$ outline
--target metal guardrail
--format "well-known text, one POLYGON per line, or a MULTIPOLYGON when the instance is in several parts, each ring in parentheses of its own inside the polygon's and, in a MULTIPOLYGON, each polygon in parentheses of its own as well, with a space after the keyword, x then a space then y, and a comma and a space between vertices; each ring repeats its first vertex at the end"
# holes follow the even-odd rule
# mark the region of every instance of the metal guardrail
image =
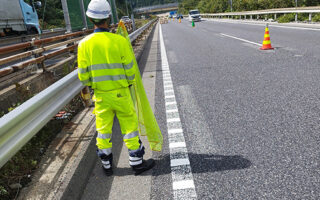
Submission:
POLYGON ((154 22, 158 19, 155 19, 151 21, 146 24, 132 33, 130 35, 130 41, 132 42, 137 39, 138 36, 148 27, 154 22))
MULTIPOLYGON (((52 85, 7 114, 0 118, 0 168, 37 133, 56 113, 81 91, 84 87, 78 79, 77 70, 75 70, 52 85)), ((131 40, 132 41, 138 37, 141 33, 149 27, 154 20, 129 35, 131 40)))
MULTIPOLYGON (((40 63, 40 64, 44 69, 44 61, 51 58, 62 54, 77 48, 77 44, 74 44, 83 38, 83 36, 88 34, 92 32, 92 30, 83 30, 85 31, 80 31, 72 33, 65 34, 43 39, 37 39, 30 41, 8 46, 0 47, 0 56, 9 54, 15 52, 15 54, 11 56, 5 56, 4 58, 0 58, 0 77, 3 77, 9 74, 13 73, 26 67, 31 65, 40 63), (57 48, 62 46, 62 49, 55 51, 45 55, 42 54, 49 50, 57 48), (25 58, 25 61, 8 66, 4 66, 8 63, 20 60, 25 58), (53 43, 58 42, 63 40, 67 40, 67 41, 62 42, 48 46, 45 46, 53 43), (30 49, 28 51, 16 54, 17 51, 22 51, 26 49, 30 49), (32 56, 36 57, 26 60, 28 58, 32 56), (68 47, 63 48, 66 44, 68 47)), ((126 28, 127 26, 128 31, 132 31, 132 26, 130 23, 126 23, 126 28)), ((115 32, 117 25, 111 25, 111 31, 115 32)))
POLYGON ((320 6, 316 6, 318 7, 309 7, 289 8, 285 8, 273 9, 263 10, 249 11, 237 12, 217 13, 212 13, 214 14, 209 13, 201 14, 202 17, 220 17, 239 16, 250 16, 251 20, 253 15, 262 15, 275 14, 275 18, 276 18, 276 14, 281 14, 296 13, 294 14, 303 13, 308 13, 309 15, 309 21, 311 21, 313 12, 314 13, 320 13, 320 6))
POLYGON ((169 8, 178 8, 179 3, 171 3, 167 4, 159 5, 151 6, 136 8, 134 9, 133 12, 138 13, 145 12, 149 12, 153 10, 158 10, 169 8))
POLYGON ((4 46, 11 45, 18 43, 20 43, 30 41, 34 38, 41 38, 41 39, 55 36, 63 34, 67 31, 66 30, 62 28, 55 28, 57 29, 46 30, 45 29, 41 35, 36 34, 30 35, 15 36, 11 37, 12 36, 4 37, 0 37, 0 46, 4 46))

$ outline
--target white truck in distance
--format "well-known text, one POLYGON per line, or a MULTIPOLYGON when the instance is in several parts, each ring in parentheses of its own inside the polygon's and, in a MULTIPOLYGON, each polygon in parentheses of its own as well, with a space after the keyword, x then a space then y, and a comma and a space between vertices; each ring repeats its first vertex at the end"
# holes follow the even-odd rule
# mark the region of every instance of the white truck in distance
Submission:
POLYGON ((195 9, 197 10, 190 10, 189 13, 189 17, 188 15, 189 18, 190 23, 192 21, 201 21, 201 18, 199 10, 195 9))

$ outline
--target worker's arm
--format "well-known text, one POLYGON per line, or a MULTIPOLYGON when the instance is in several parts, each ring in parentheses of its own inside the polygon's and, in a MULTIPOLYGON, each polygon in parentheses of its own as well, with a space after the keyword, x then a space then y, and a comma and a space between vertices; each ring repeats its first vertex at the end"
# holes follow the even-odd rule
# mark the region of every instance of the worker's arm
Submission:
POLYGON ((127 80, 130 86, 132 84, 135 82, 135 71, 137 66, 134 66, 134 62, 135 56, 132 52, 131 48, 131 44, 130 44, 126 41, 125 40, 124 50, 124 54, 122 59, 123 65, 127 79, 127 80))
POLYGON ((85 53, 83 46, 80 41, 78 48, 78 75, 79 79, 82 83, 84 85, 91 86, 90 76, 88 68, 88 61, 86 56, 85 53))

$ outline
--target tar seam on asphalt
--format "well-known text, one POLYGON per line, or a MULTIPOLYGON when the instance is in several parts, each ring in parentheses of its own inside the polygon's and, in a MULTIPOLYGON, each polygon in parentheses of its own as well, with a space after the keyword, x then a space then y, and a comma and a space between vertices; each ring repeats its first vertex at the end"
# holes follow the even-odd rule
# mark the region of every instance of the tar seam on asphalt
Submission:
POLYGON ((197 195, 196 192, 192 173, 187 149, 181 123, 179 117, 179 113, 173 88, 168 61, 163 38, 161 24, 160 27, 160 36, 161 56, 162 66, 163 80, 166 111, 167 125, 169 141, 170 156, 170 160, 172 180, 172 184, 174 199, 197 199, 197 195), (172 114, 176 114, 173 118, 172 114))

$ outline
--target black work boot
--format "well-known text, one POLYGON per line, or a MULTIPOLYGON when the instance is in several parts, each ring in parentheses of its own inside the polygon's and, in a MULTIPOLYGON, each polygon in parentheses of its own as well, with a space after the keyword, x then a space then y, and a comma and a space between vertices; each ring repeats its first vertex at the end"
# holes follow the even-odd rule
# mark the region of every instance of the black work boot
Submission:
POLYGON ((146 160, 143 160, 141 164, 133 166, 131 166, 133 170, 134 172, 135 170, 135 175, 138 175, 154 167, 155 166, 155 162, 154 159, 150 159, 146 160))
POLYGON ((105 174, 105 175, 110 176, 113 174, 112 165, 112 161, 113 155, 111 154, 107 156, 108 155, 103 154, 98 156, 101 158, 102 166, 102 168, 105 174))

